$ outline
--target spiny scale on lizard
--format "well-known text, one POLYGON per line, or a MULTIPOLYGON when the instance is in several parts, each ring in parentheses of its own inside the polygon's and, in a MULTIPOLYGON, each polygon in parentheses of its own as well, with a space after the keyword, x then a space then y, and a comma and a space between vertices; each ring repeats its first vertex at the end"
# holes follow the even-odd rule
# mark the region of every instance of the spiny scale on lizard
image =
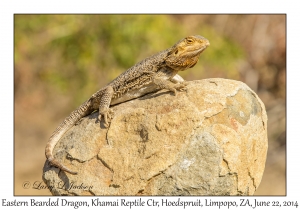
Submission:
POLYGON ((78 173, 69 169, 61 163, 54 157, 53 152, 54 147, 63 135, 82 118, 90 114, 96 110, 99 110, 99 120, 102 121, 102 116, 104 126, 108 127, 112 117, 111 118, 112 111, 108 106, 127 101, 131 99, 140 97, 151 92, 163 89, 171 90, 176 96, 176 92, 184 90, 186 85, 181 77, 177 73, 193 67, 198 61, 200 55, 210 44, 207 39, 198 35, 193 36, 189 36, 179 41, 171 47, 147 58, 136 64, 124 72, 104 87, 95 93, 86 101, 69 115, 57 128, 50 137, 45 149, 45 154, 48 161, 53 165, 63 170, 72 174, 76 174, 78 173))

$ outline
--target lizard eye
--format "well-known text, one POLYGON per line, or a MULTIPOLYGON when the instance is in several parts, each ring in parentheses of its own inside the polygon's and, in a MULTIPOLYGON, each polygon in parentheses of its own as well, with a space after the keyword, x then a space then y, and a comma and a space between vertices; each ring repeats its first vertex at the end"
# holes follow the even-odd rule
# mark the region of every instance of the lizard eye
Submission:
POLYGON ((186 39, 187 44, 192 44, 193 42, 193 40, 191 39, 186 39))

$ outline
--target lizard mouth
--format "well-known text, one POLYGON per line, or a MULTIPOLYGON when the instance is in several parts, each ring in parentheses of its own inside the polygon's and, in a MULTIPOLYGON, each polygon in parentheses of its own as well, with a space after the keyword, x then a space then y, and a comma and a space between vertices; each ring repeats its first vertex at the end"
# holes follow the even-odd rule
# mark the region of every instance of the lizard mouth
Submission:
POLYGON ((192 57, 196 56, 202 53, 209 45, 210 44, 206 45, 200 48, 192 50, 187 51, 187 54, 192 57))
POLYGON ((201 53, 211 44, 207 41, 203 47, 203 45, 200 47, 195 49, 187 50, 188 51, 186 52, 191 54, 191 56, 200 54, 201 53))

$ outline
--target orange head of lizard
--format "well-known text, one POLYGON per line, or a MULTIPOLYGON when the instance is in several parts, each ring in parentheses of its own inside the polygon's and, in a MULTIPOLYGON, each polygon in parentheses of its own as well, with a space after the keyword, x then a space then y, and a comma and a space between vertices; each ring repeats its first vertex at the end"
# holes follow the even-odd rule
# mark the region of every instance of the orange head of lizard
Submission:
POLYGON ((200 55, 210 44, 208 40, 207 39, 203 37, 198 35, 193 35, 195 36, 189 36, 181 40, 172 47, 166 58, 165 62, 167 66, 175 70, 180 71, 187 70, 185 69, 192 68, 197 63, 200 55))

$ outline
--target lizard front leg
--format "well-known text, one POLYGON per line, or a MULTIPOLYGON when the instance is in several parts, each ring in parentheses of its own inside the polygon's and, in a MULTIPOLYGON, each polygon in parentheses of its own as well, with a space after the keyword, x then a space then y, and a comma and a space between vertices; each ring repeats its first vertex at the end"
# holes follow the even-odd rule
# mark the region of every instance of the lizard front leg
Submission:
MULTIPOLYGON (((186 88, 186 83, 182 82, 179 78, 176 77, 174 80, 174 76, 172 79, 168 80, 164 78, 160 77, 158 77, 154 76, 152 79, 153 83, 157 85, 159 88, 163 89, 167 89, 173 92, 176 97, 177 91, 177 90, 182 91, 184 91, 186 88)), ((179 75, 178 76, 183 80, 179 75)))
POLYGON ((104 91, 100 101, 99 108, 99 114, 98 118, 101 122, 102 115, 104 119, 104 126, 107 127, 109 126, 108 119, 111 120, 112 116, 112 110, 109 108, 114 91, 112 87, 110 86, 108 86, 104 91))
POLYGON ((188 81, 184 80, 180 75, 176 74, 173 78, 170 79, 170 81, 176 84, 181 84, 181 86, 185 86, 180 90, 186 90, 186 86, 188 85, 188 81))

